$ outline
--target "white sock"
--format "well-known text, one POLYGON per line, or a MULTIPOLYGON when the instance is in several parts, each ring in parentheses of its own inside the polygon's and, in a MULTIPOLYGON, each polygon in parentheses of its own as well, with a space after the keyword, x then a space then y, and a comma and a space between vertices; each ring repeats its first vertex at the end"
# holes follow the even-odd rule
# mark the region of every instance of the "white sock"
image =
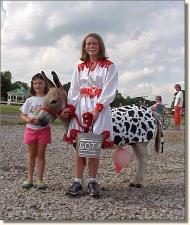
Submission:
POLYGON ((74 182, 78 182, 78 183, 82 184, 82 179, 80 178, 74 178, 74 182))
POLYGON ((90 177, 89 181, 92 182, 96 182, 96 178, 94 177, 90 177))

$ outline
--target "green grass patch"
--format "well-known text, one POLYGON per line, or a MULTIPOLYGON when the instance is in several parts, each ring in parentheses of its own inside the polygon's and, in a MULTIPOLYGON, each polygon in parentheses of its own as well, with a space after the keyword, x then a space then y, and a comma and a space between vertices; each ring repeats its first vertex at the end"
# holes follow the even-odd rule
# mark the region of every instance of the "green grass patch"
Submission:
POLYGON ((21 121, 1 121, 0 124, 1 126, 6 125, 25 125, 25 123, 21 121))
MULTIPOLYGON (((0 121, 0 124, 1 126, 6 125, 25 125, 27 124, 21 121, 0 121)), ((51 124, 56 125, 62 125, 62 123, 58 120, 55 121, 51 124)))
POLYGON ((8 113, 12 112, 14 113, 18 113, 21 111, 19 110, 21 106, 11 105, 1 104, 0 106, 2 114, 3 113, 8 113))

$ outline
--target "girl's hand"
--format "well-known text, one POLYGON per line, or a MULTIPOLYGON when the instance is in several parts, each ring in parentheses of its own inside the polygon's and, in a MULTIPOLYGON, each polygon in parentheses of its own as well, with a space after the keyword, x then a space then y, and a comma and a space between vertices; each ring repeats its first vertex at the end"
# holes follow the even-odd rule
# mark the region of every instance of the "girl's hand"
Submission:
POLYGON ((32 124, 37 125, 37 118, 35 117, 28 117, 28 122, 32 124))
POLYGON ((95 122, 97 119, 100 113, 99 111, 95 109, 96 110, 94 110, 90 112, 93 116, 93 121, 95 122))
POLYGON ((71 110, 69 108, 65 108, 67 109, 63 110, 61 114, 59 114, 58 118, 69 118, 71 115, 71 110))

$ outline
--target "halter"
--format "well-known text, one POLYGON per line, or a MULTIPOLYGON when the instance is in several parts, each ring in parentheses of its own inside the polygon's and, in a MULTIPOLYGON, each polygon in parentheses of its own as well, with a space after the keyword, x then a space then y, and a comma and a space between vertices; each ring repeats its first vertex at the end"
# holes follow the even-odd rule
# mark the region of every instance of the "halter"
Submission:
MULTIPOLYGON (((83 115, 84 118, 85 114, 89 115, 87 117, 88 117, 87 120, 88 122, 84 123, 87 125, 85 126, 83 126, 80 122, 78 117, 76 113, 74 112, 72 116, 73 117, 75 118, 79 126, 83 129, 84 129, 85 132, 88 132, 90 128, 90 127, 92 124, 92 118, 90 115, 91 114, 85 113, 83 115)), ((53 112, 50 108, 46 107, 42 107, 41 110, 45 111, 52 115, 56 117, 62 113, 62 111, 60 111, 57 113, 53 112)))
POLYGON ((56 113, 51 110, 51 109, 47 107, 43 107, 43 108, 40 109, 44 111, 45 111, 52 115, 57 117, 59 115, 62 113, 62 110, 56 113))

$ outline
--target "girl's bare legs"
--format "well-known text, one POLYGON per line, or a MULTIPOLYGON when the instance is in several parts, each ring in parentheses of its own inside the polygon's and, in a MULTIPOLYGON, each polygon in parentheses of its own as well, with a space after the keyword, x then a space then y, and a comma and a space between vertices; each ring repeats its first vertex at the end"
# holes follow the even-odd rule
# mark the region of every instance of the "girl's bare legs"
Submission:
POLYGON ((27 175, 28 181, 32 181, 33 180, 33 176, 35 165, 37 153, 37 143, 33 143, 33 144, 28 145, 29 153, 28 159, 27 170, 27 175))
POLYGON ((99 158, 89 158, 89 160, 88 165, 90 178, 96 178, 97 173, 99 165, 99 158))
POLYGON ((94 197, 98 197, 100 195, 100 191, 98 186, 96 182, 96 177, 98 169, 99 163, 99 158, 90 158, 88 164, 90 179, 88 185, 88 191, 90 195, 90 196, 94 197))
POLYGON ((42 144, 38 143, 37 146, 37 152, 38 168, 38 178, 39 180, 43 180, 43 178, 45 167, 45 154, 47 145, 42 144))
POLYGON ((77 178, 82 179, 83 175, 83 173, 85 165, 85 158, 81 157, 80 158, 76 152, 75 157, 75 178, 77 178))

